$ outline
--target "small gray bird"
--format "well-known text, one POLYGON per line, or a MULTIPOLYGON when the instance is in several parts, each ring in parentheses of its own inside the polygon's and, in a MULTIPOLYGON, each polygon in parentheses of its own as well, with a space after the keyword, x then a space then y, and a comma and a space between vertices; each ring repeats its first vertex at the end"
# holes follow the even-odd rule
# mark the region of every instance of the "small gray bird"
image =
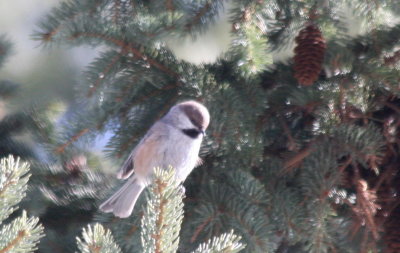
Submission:
POLYGON ((166 115, 155 123, 131 153, 129 157, 124 163, 117 175, 118 179, 125 179, 129 178, 125 184, 105 202, 99 208, 104 212, 111 212, 118 217, 125 218, 130 215, 139 196, 143 190, 151 181, 154 167, 167 168, 171 165, 176 171, 176 177, 178 181, 184 181, 193 169, 201 160, 198 156, 201 144, 205 131, 209 124, 210 116, 206 107, 199 103, 194 101, 187 101, 173 106, 166 115))

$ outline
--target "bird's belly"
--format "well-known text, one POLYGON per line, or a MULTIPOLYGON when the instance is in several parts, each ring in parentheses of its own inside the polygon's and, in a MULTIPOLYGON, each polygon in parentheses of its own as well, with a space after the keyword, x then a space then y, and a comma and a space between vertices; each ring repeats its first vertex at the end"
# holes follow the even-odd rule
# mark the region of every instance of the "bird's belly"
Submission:
POLYGON ((186 140, 181 140, 174 145, 169 146, 166 150, 164 157, 164 162, 163 167, 172 166, 176 171, 176 179, 183 182, 193 169, 197 161, 201 143, 201 137, 197 140, 188 140, 186 143, 186 140))

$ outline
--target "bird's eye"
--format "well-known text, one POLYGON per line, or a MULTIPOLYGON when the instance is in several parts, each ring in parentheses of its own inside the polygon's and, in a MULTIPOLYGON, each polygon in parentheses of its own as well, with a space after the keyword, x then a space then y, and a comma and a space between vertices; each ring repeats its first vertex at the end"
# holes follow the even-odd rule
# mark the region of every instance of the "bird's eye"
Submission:
POLYGON ((201 131, 197 130, 199 129, 192 128, 190 129, 182 129, 182 131, 183 133, 191 138, 196 138, 200 135, 198 134, 201 134, 201 131))

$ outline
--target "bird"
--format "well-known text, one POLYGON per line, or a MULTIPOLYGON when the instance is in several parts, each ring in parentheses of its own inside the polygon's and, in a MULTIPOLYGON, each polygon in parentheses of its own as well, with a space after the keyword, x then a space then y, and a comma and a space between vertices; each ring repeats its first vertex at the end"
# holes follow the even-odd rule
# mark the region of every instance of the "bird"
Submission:
POLYGON ((200 147, 207 128, 210 122, 210 115, 208 109, 202 104, 193 100, 189 100, 174 105, 162 118, 155 122, 133 150, 122 166, 117 174, 117 178, 122 179, 127 179, 127 182, 99 207, 101 211, 108 213, 113 213, 116 217, 125 218, 130 216, 134 208, 136 201, 145 187, 151 183, 153 174, 154 168, 167 168, 171 167, 175 169, 175 177, 178 182, 183 182, 194 168, 202 163, 199 157, 200 147))

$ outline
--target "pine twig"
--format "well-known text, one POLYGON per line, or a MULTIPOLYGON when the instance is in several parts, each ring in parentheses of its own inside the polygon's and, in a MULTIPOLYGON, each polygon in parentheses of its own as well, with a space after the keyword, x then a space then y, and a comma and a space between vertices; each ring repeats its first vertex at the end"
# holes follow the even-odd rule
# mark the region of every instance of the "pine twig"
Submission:
POLYGON ((109 63, 101 73, 102 73, 103 77, 98 77, 93 86, 91 86, 87 95, 87 97, 91 97, 97 89, 104 77, 118 61, 122 57, 125 52, 125 51, 123 48, 120 53, 111 59, 110 63, 109 63))
POLYGON ((96 223, 97 224, 87 226, 89 227, 83 229, 82 234, 82 238, 77 237, 77 244, 80 252, 85 253, 89 252, 92 253, 121 253, 121 249, 119 247, 115 242, 110 230, 106 229, 100 224, 96 223))
POLYGON ((208 1, 199 11, 191 21, 184 26, 189 30, 191 29, 191 27, 200 22, 202 16, 204 16, 207 12, 210 9, 211 5, 208 1))
MULTIPOLYGON (((40 39, 44 42, 50 42, 54 39, 52 38, 63 29, 63 27, 67 25, 67 22, 65 21, 70 21, 70 22, 79 17, 85 14, 85 12, 77 12, 72 15, 63 18, 62 22, 60 22, 58 26, 54 27, 51 31, 47 31, 47 32, 41 34, 40 39)), ((96 9, 101 2, 99 0, 93 7, 93 9, 96 9)))
POLYGON ((278 119, 282 126, 285 134, 287 136, 289 144, 288 145, 288 150, 293 151, 297 150, 297 145, 294 139, 291 134, 290 130, 286 123, 282 117, 278 116, 278 119))
POLYGON ((339 170, 338 168, 339 173, 343 173, 346 168, 352 163, 352 157, 349 155, 345 162, 339 167, 339 170))
POLYGON ((210 239, 207 243, 203 243, 193 252, 191 253, 212 253, 216 252, 227 253, 233 253, 238 252, 245 248, 246 245, 240 242, 241 238, 242 237, 235 235, 232 230, 230 233, 226 233, 214 238, 210 239))
POLYGON ((156 168, 154 174, 155 174, 155 178, 149 188, 147 198, 147 202, 141 222, 142 225, 141 236, 143 252, 152 253, 170 253, 178 251, 179 241, 179 234, 180 228, 183 218, 183 203, 182 199, 184 195, 182 190, 177 182, 175 178, 175 171, 172 167, 167 170, 156 168))
POLYGON ((290 172, 296 167, 308 156, 309 156, 314 149, 315 148, 311 145, 309 145, 309 146, 301 150, 294 156, 286 161, 285 161, 283 169, 282 174, 286 174, 290 172))
POLYGON ((158 69, 170 76, 176 78, 179 76, 176 72, 170 69, 164 65, 160 63, 154 59, 146 56, 142 53, 136 48, 134 46, 132 43, 127 43, 121 40, 116 39, 104 34, 97 33, 91 32, 83 32, 79 33, 75 33, 72 37, 71 35, 70 40, 74 40, 80 37, 85 37, 102 39, 115 45, 119 47, 123 50, 129 52, 130 52, 139 58, 144 59, 152 66, 153 66, 158 69))
POLYGON ((354 178, 356 186, 357 197, 357 201, 356 205, 352 205, 350 206, 354 214, 359 218, 360 222, 355 225, 352 230, 353 237, 355 235, 361 226, 361 223, 365 223, 366 226, 371 233, 374 239, 378 240, 379 236, 378 232, 378 228, 374 218, 377 212, 380 207, 376 202, 377 198, 376 192, 373 190, 369 190, 367 181, 361 179, 359 169, 357 165, 354 166, 355 170, 355 178, 354 178))
POLYGON ((65 143, 55 149, 56 153, 63 153, 65 149, 66 148, 70 145, 88 132, 89 132, 89 128, 85 128, 83 129, 75 135, 69 140, 65 143))
POLYGON ((18 232, 17 237, 14 238, 7 246, 2 249, 0 249, 0 253, 4 253, 8 252, 18 244, 22 241, 27 234, 28 233, 24 230, 22 230, 18 232))
MULTIPOLYGON (((147 100, 154 97, 159 95, 166 91, 171 90, 180 86, 183 83, 177 82, 172 83, 174 84, 170 84, 163 87, 159 89, 153 91, 149 94, 148 95, 144 95, 125 105, 126 111, 125 110, 121 113, 125 116, 126 112, 128 109, 140 104, 141 104, 147 100)), ((121 99, 120 97, 117 99, 121 99)))
POLYGON ((202 232, 206 225, 210 223, 215 217, 216 216, 211 216, 207 219, 201 224, 197 227, 190 240, 191 243, 194 243, 196 240, 199 234, 202 232))

